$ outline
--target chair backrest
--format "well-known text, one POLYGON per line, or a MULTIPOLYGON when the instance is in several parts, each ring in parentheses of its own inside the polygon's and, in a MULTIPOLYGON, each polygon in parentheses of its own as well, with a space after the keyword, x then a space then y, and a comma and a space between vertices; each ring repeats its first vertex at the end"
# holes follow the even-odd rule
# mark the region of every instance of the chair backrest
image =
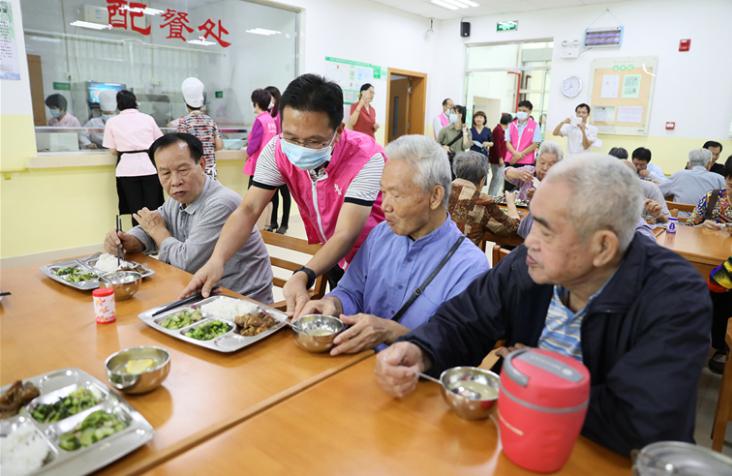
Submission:
MULTIPOLYGON (((732 420, 732 358, 728 355, 724 368, 721 386, 714 419, 713 423, 712 438, 712 448, 716 451, 721 452, 724 445, 727 424, 732 420)), ((725 339, 728 346, 732 347, 732 315, 727 322, 727 327, 725 339)))
POLYGON ((492 250, 492 264, 491 262, 492 267, 495 267, 501 259, 509 255, 511 250, 506 249, 501 247, 500 245, 496 244, 492 250))
MULTIPOLYGON (((271 232, 260 230, 265 244, 275 247, 289 250, 310 255, 314 255, 320 248, 321 244, 310 244, 305 240, 271 232)), ((280 257, 273 256, 270 251, 270 260, 273 267, 294 271, 302 267, 305 263, 299 263, 280 257)), ((316 280, 313 288, 310 293, 312 299, 319 299, 324 295, 327 282, 324 275, 320 275, 316 280)), ((281 288, 285 285, 286 279, 275 277, 273 279, 273 286, 281 288)), ((272 304, 272 307, 283 310, 286 308, 286 301, 280 301, 272 304)))
POLYGON ((686 212, 690 213, 694 211, 696 205, 692 204, 679 203, 670 201, 666 201, 667 206, 670 211, 675 209, 680 212, 686 212))

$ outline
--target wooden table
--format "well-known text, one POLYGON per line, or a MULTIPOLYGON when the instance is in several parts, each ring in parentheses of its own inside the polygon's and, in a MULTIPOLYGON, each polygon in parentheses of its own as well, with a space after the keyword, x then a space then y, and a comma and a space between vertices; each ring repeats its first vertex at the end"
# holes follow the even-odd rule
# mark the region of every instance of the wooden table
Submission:
POLYGON ((686 259, 699 270, 703 276, 707 277, 713 268, 732 256, 732 236, 726 231, 711 230, 700 226, 689 226, 679 224, 675 235, 664 232, 657 236, 658 243, 674 251, 686 259))
MULTIPOLYGON (((491 420, 469 421, 461 419, 450 411, 442 399, 439 387, 432 382, 420 382, 416 392, 402 400, 391 398, 378 387, 373 374, 375 358, 369 358, 209 440, 193 449, 155 468, 147 474, 156 475, 200 474, 275 474, 372 475, 376 474, 461 475, 534 475, 513 464, 500 452, 496 428, 491 420)), ((629 475, 630 461, 581 437, 561 475, 629 475)))
POLYGON ((174 300, 191 277, 188 273, 148 257, 134 256, 134 260, 145 263, 157 273, 144 282, 136 295, 130 300, 117 303, 117 324, 99 325, 95 323, 90 292, 78 291, 45 278, 35 266, 2 271, 1 289, 14 292, 0 303, 0 380, 2 384, 65 367, 79 367, 105 382, 104 360, 112 353, 126 347, 151 344, 165 347, 171 354, 172 361, 170 374, 162 387, 146 395, 124 397, 155 427, 155 437, 149 444, 106 468, 105 472, 126 474, 139 471, 194 445, 371 355, 371 351, 356 355, 333 358, 322 354, 312 354, 298 348, 289 330, 285 329, 250 347, 231 354, 218 353, 177 340, 148 327, 137 317, 142 311, 174 300))

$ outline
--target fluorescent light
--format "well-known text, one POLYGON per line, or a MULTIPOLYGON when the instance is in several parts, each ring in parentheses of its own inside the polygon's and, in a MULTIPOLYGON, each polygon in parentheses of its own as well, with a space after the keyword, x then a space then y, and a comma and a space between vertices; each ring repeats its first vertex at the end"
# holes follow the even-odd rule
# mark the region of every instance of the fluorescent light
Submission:
POLYGON ((124 10, 129 10, 129 11, 138 13, 141 12, 147 15, 154 16, 164 13, 162 10, 157 9, 148 7, 142 8, 132 8, 128 6, 130 5, 124 5, 120 8, 124 10))
POLYGON ((217 43, 216 42, 205 40, 206 39, 202 36, 197 39, 193 40, 188 40, 187 43, 196 45, 207 46, 214 45, 217 43))
POLYGON ((467 8, 469 7, 458 0, 440 0, 443 1, 445 3, 450 4, 458 8, 467 8))
POLYGON ((477 7, 481 6, 477 3, 471 0, 451 0, 455 3, 460 3, 465 5, 468 7, 477 7))
POLYGON ((107 24, 102 24, 84 21, 77 20, 69 24, 72 26, 90 29, 96 30, 100 30, 111 29, 111 25, 107 24))
POLYGON ((431 3, 438 6, 451 10, 458 10, 458 7, 455 6, 451 4, 446 3, 441 0, 430 0, 431 3))
POLYGON ((256 28, 252 29, 246 30, 247 33, 260 35, 267 36, 268 36, 280 34, 282 33, 279 31, 272 30, 263 28, 256 28))

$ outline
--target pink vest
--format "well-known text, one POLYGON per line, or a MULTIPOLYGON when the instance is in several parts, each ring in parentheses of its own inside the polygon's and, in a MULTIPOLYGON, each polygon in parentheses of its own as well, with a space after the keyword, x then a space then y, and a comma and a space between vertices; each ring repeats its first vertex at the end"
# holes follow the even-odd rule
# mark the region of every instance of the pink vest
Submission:
MULTIPOLYGON (((251 155, 244 165, 244 173, 247 175, 253 176, 255 172, 257 159, 261 152, 271 139, 278 133, 276 123, 274 118, 272 118, 269 112, 265 111, 260 113, 255 119, 255 121, 260 123, 263 132, 259 149, 251 155)), ((251 136, 252 131, 249 131, 248 140, 251 136)))
POLYGON ((438 117, 439 120, 441 125, 443 128, 450 124, 449 123, 449 118, 443 111, 438 117))
MULTIPOLYGON (((525 127, 524 128, 520 137, 518 132, 517 121, 511 122, 508 129, 510 141, 515 150, 519 152, 524 150, 532 144, 535 131, 538 126, 536 122, 533 119, 529 118, 525 127)), ((525 156, 515 164, 522 165, 533 165, 535 162, 535 155, 536 151, 535 151, 525 156)), ((508 162, 512 157, 512 153, 507 150, 504 161, 508 162)))
MULTIPOLYGON (((375 154, 380 153, 386 158, 383 149, 370 136, 354 131, 344 129, 334 147, 330 161, 325 170, 327 176, 313 182, 308 172, 298 168, 289 161, 281 149, 280 138, 276 139, 275 150, 275 158, 277 166, 293 197, 298 206, 305 228, 309 243, 324 243, 331 238, 335 230, 338 216, 342 207, 348 187, 363 167, 375 154)), ((372 228, 385 219, 381 206, 381 195, 380 193, 372 207, 370 215, 353 247, 344 258, 345 262, 350 262, 372 228)), ((345 263, 341 260, 341 266, 345 268, 345 263)))

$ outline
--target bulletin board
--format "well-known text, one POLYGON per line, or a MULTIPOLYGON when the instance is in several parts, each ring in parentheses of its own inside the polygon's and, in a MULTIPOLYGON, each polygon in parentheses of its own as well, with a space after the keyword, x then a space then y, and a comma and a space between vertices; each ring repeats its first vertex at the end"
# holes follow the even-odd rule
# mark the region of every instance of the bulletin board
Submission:
POLYGON ((349 105, 358 100, 360 87, 365 83, 373 83, 382 78, 382 69, 380 66, 357 61, 325 56, 326 66, 325 75, 327 79, 334 81, 340 85, 343 91, 344 99, 344 103, 349 105))
POLYGON ((657 73, 657 57, 639 57, 638 58, 598 59, 592 62, 592 94, 591 98, 592 116, 592 123, 597 126, 601 133, 625 135, 647 135, 655 80, 657 73))

